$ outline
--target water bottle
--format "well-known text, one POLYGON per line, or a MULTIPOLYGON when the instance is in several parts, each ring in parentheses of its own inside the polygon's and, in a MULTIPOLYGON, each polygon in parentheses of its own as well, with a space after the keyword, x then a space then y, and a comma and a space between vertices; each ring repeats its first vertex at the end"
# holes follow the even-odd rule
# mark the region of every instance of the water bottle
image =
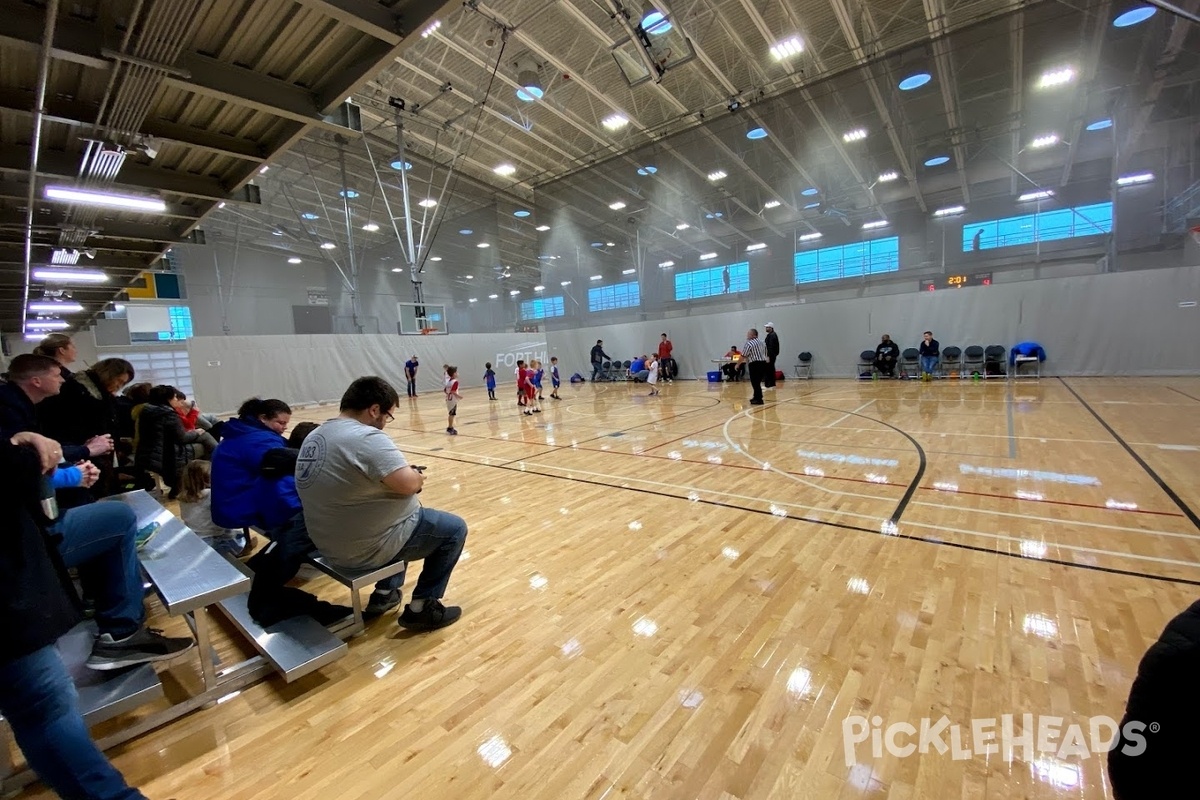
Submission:
POLYGON ((53 483, 52 475, 42 475, 39 481, 39 501, 41 510, 44 516, 51 522, 57 521, 59 514, 59 510, 57 502, 56 493, 53 483))

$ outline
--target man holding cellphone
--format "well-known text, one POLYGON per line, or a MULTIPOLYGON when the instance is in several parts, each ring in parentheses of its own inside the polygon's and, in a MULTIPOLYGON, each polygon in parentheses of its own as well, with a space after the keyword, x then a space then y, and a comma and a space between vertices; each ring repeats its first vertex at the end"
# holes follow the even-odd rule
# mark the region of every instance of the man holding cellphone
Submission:
MULTIPOLYGON (((468 525, 456 515, 423 507, 416 496, 422 491, 425 466, 411 466, 384 430, 399 400, 397 391, 384 379, 372 376, 355 379, 341 399, 340 416, 321 425, 303 443, 296 464, 296 486, 303 505, 308 532, 314 544, 333 566, 350 569, 376 568, 398 562, 425 561, 410 602, 398 618, 399 626, 425 632, 450 625, 460 617, 462 608, 441 603, 465 542, 468 525)), ((377 615, 400 605, 404 572, 378 583, 367 607, 377 615)))

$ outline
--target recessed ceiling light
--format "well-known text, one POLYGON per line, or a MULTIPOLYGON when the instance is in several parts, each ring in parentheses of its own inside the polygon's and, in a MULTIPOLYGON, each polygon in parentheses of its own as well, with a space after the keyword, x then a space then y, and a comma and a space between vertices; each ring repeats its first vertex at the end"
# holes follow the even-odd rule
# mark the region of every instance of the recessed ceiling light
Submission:
POLYGON ((331 242, 324 242, 320 245, 321 249, 330 250, 335 248, 337 246, 331 242))
POLYGON ((481 242, 476 245, 476 247, 481 249, 485 249, 491 247, 490 243, 485 242, 481 242))
POLYGON ((288 264, 297 264, 302 263, 302 259, 299 257, 293 257, 295 256, 287 258, 288 264))
POLYGON ((746 246, 745 251, 752 252, 764 249, 768 246, 764 243, 754 243, 746 246))
POLYGON ((495 174, 502 176, 510 176, 515 173, 516 169, 512 164, 504 163, 495 167, 494 170, 495 174))
POLYGON ((781 41, 770 47, 770 53, 776 61, 781 61, 790 58, 803 52, 804 48, 803 42, 798 36, 793 36, 781 41))
POLYGON ((1023 202, 1047 199, 1054 196, 1054 191, 1050 190, 1040 190, 1023 194, 1018 197, 1018 202, 1023 202))
POLYGON ((497 294, 491 294, 487 297, 489 297, 489 299, 497 299, 499 295, 497 294))
POLYGON ((421 33, 421 38, 427 38, 433 34, 441 25, 441 20, 435 20, 424 28, 421 33))
POLYGON ((713 182, 721 180, 727 177, 727 173, 722 170, 715 170, 707 174, 707 179, 713 182))
POLYGON ((319 219, 319 215, 312 212, 305 212, 300 215, 302 219, 310 221, 319 219))
POLYGON ((761 126, 751 126, 746 133, 746 138, 752 140, 760 140, 768 137, 768 133, 766 129, 761 126))
POLYGON ((339 196, 348 199, 352 199, 356 198, 360 195, 357 191, 350 189, 339 191, 339 196))
POLYGON ((618 211, 625 208, 626 204, 621 201, 616 201, 609 204, 609 208, 615 211, 618 211))
POLYGON ((865 128, 859 128, 846 132, 843 136, 843 140, 848 143, 860 141, 866 138, 868 134, 865 128))
POLYGON ((1059 140, 1058 134, 1046 134, 1035 138, 1031 141, 1028 146, 1033 149, 1041 149, 1056 144, 1059 140))
POLYGON ((646 165, 638 168, 637 173, 642 176, 646 176, 655 174, 658 170, 656 166, 650 165, 646 165))
POLYGON ((569 280, 565 280, 560 282, 560 285, 565 287, 571 285, 572 282, 569 280))
POLYGON ((658 266, 661 268, 669 268, 674 266, 675 262, 672 260, 668 260, 663 262, 660 262, 658 266))
POLYGON ((899 82, 898 88, 903 91, 910 91, 921 87, 929 83, 932 78, 931 73, 920 71, 906 77, 899 82))
POLYGON ((662 13, 656 10, 651 10, 641 20, 641 27, 645 33, 657 36, 667 33, 672 28, 671 24, 662 13))
POLYGON ((393 170, 400 171, 406 171, 411 170, 413 166, 411 162, 395 156, 389 163, 389 165, 393 170))
POLYGON ((477 302, 477 298, 469 298, 468 301, 469 303, 473 303, 477 302))
POLYGON ((622 271, 623 276, 624 275, 628 275, 633 274, 637 271, 633 268, 629 268, 622 271))
POLYGON ((966 209, 965 206, 959 205, 936 209, 932 216, 936 217, 945 217, 964 213, 966 209))
POLYGON ((881 173, 878 178, 878 182, 883 183, 890 182, 896 180, 899 176, 896 171, 886 171, 888 172, 881 173))
POLYGON ((468 236, 473 234, 473 229, 465 228, 458 231, 460 235, 468 236))
POLYGON ((524 102, 534 102, 541 99, 544 95, 544 89, 531 85, 516 89, 515 93, 518 99, 524 102))
POLYGON ((542 224, 536 227, 535 230, 539 232, 544 232, 550 230, 550 226, 542 224))
POLYGON ((434 256, 429 258, 429 260, 435 262, 439 262, 443 260, 442 257, 438 256, 434 256))
POLYGON ((1086 131, 1096 131, 1106 129, 1112 127, 1113 122, 1112 122, 1111 118, 1104 118, 1092 122, 1086 126, 1086 131))
POLYGON ((675 226, 676 230, 680 231, 688 229, 691 227, 689 223, 680 223, 675 226))
POLYGON ((1042 89, 1051 88, 1063 85, 1072 81, 1076 75, 1075 70, 1071 67, 1060 67, 1043 73, 1038 80, 1037 87, 1042 89))
POLYGON ((877 220, 865 223, 861 226, 863 230, 872 230, 885 227, 889 224, 886 220, 877 220))
POLYGON ((949 162, 950 160, 949 156, 943 155, 928 158, 923 164, 927 167, 934 167, 943 165, 949 162))
POLYGON ((418 205, 424 208, 431 208, 437 206, 437 201, 431 198, 427 198, 419 201, 418 205))
POLYGON ((629 122, 628 118, 619 113, 615 113, 602 120, 602 125, 607 129, 614 131, 618 130, 626 126, 629 122))
POLYGON ((813 241, 822 238, 823 234, 820 232, 813 232, 806 234, 800 235, 798 238, 800 242, 804 242, 813 241))
POLYGON ((1122 28, 1132 26, 1140 23, 1148 19, 1155 14, 1157 9, 1152 6, 1140 6, 1127 11, 1117 16, 1112 23, 1114 27, 1122 28))
POLYGON ((525 209, 518 209, 513 212, 513 216, 519 218, 526 218, 530 216, 531 212, 525 209))
POLYGON ((717 252, 710 252, 708 253, 704 253, 699 256, 699 260, 709 260, 717 257, 717 252))
POLYGON ((377 232, 380 228, 379 224, 371 223, 367 223, 362 226, 362 230, 369 232, 377 232))
POLYGON ((776 208, 780 206, 781 202, 777 200, 768 200, 764 205, 764 209, 768 209, 767 210, 776 208))
POLYGON ((603 276, 601 275, 592 275, 594 276, 590 276, 589 280, 593 281, 597 281, 601 280, 603 276))
POLYGON ((818 194, 819 190, 814 187, 808 187, 801 191, 802 196, 814 196, 818 194))
POLYGON ((1155 180, 1153 173, 1141 173, 1139 174, 1132 174, 1119 177, 1116 182, 1118 186, 1126 186, 1145 183, 1155 180))

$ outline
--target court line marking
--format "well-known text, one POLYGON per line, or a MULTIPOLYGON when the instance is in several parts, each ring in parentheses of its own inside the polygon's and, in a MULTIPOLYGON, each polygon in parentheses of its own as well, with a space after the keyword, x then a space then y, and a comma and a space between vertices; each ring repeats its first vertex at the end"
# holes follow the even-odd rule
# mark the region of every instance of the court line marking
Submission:
POLYGON ((1172 444, 1158 444, 1157 447, 1162 450, 1181 451, 1196 451, 1200 450, 1200 447, 1192 445, 1172 444))
POLYGON ((1015 437, 1015 428, 1013 408, 1013 394, 1012 387, 1010 384, 1006 393, 1006 405, 1007 433, 1009 449, 1009 459, 1016 459, 1017 455, 1017 445, 1015 437))
MULTIPOLYGON (((497 468, 545 477, 576 481, 608 489, 619 488, 742 511, 851 530, 873 535, 965 549, 984 554, 1154 580, 1164 582, 1200 586, 1200 581, 1091 564, 1030 556, 1020 553, 901 533, 887 533, 856 525, 806 517, 782 516, 772 512, 701 499, 693 500, 689 497, 635 488, 610 481, 634 482, 676 489, 689 488, 682 485, 567 468, 537 463, 534 467, 565 472, 572 475, 560 476, 509 466, 497 468), (591 481, 572 477, 575 473, 600 478, 607 478, 610 482, 591 481)), ((1066 550, 1133 560, 1200 568, 1200 563, 1167 559, 1055 542, 1053 546, 1066 550)), ((1012 542, 1037 541, 977 531, 959 529, 928 523, 906 522, 905 525, 1012 542)), ((801 509, 815 508, 784 501, 774 502, 723 491, 693 488, 691 491, 801 509)), ((449 458, 442 453, 456 451, 440 451, 428 454, 434 458, 443 458, 473 466, 497 466, 465 459, 449 458)), ((832 513, 841 515, 878 520, 883 518, 839 510, 832 513)), ((828 513, 829 509, 817 509, 828 513)))
POLYGON ((876 402, 874 398, 861 405, 852 412, 848 412, 844 414, 836 420, 822 427, 825 428, 832 428, 834 427, 844 420, 855 415, 876 402))
POLYGON ((1113 428, 1063 379, 1058 379, 1063 385, 1095 419, 1102 426, 1143 469, 1176 504, 1200 531, 1200 517, 1149 465, 1129 444, 1125 442, 1113 428))
POLYGON ((1173 391, 1183 396, 1195 401, 1200 402, 1200 398, 1195 397, 1174 387, 1170 386, 1164 386, 1163 388, 1173 391))

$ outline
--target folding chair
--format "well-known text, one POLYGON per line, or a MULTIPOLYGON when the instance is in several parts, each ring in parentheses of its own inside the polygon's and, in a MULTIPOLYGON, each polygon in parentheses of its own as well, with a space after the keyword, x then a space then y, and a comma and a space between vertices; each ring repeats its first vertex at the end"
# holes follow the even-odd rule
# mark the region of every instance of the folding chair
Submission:
POLYGON ((962 350, 956 346, 950 346, 942 348, 940 362, 940 375, 945 378, 962 376, 962 350))
POLYGON ((855 375, 858 379, 870 380, 874 374, 874 370, 875 350, 864 350, 859 353, 858 361, 856 366, 855 375))
POLYGON ((985 369, 985 352, 983 347, 978 345, 971 345, 964 350, 962 364, 962 377, 972 377, 977 374, 983 376, 985 369))
POLYGON ((920 354, 918 348, 907 348, 902 351, 900 365, 900 376, 907 379, 920 373, 920 354))
POLYGON ((1007 365, 1006 361, 1007 351, 1005 347, 1001 345, 990 345, 984 349, 985 363, 984 375, 989 378, 994 377, 1006 377, 1007 371, 1007 365))
POLYGON ((798 362, 795 366, 795 374, 797 378, 812 379, 812 353, 805 351, 798 354, 798 362))

